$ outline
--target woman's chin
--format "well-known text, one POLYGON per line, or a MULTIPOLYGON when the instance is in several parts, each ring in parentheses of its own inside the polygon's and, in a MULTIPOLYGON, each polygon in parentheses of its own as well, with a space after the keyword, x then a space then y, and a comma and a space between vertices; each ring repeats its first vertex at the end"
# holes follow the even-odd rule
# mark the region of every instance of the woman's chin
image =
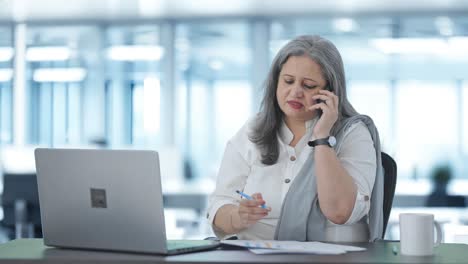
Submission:
POLYGON ((286 117, 289 118, 293 120, 304 121, 304 122, 310 120, 314 119, 316 116, 316 114, 314 113, 298 112, 294 112, 290 111, 292 112, 286 113, 286 117))

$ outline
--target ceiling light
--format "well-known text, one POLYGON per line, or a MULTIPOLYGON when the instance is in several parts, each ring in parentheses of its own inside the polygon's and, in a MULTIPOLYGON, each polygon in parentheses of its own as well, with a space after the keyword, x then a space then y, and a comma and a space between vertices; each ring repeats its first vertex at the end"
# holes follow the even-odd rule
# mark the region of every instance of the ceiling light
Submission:
POLYGON ((71 51, 68 47, 54 46, 45 46, 41 47, 31 47, 27 48, 26 55, 26 60, 29 61, 63 61, 68 60, 71 56, 71 51))
POLYGON ((35 70, 33 74, 33 80, 36 82, 79 82, 83 80, 86 76, 86 70, 82 68, 41 68, 35 70))
POLYGON ((13 70, 9 68, 3 68, 5 69, 0 69, 0 82, 7 82, 11 81, 11 80, 13 76, 13 70))
POLYGON ((408 53, 417 54, 429 54, 442 53, 446 52, 448 48, 447 43, 443 39, 429 38, 380 38, 370 40, 371 44, 376 48, 382 52, 386 54, 404 54, 408 53))
POLYGON ((357 30, 358 29, 358 25, 355 21, 355 20, 348 18, 341 18, 337 19, 334 19, 332 23, 333 23, 333 27, 336 31, 343 32, 353 32, 357 30))
POLYGON ((14 54, 14 52, 13 48, 9 47, 0 47, 0 62, 6 62, 11 60, 14 54))

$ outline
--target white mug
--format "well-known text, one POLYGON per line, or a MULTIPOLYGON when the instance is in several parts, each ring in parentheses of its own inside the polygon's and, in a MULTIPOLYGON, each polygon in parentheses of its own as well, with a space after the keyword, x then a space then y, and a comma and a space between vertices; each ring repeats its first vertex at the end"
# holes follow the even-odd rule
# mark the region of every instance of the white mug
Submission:
POLYGON ((402 255, 423 256, 433 255, 433 249, 441 243, 442 237, 442 233, 440 225, 434 219, 434 214, 412 213, 403 213, 399 215, 400 229, 400 251, 402 255), (436 242, 434 242, 434 226, 436 227, 437 235, 436 242))

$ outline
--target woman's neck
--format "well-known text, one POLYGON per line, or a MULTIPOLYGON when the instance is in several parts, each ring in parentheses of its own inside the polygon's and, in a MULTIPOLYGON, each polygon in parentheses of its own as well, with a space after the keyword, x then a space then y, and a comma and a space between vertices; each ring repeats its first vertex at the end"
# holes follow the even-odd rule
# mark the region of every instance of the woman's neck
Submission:
POLYGON ((305 134, 306 130, 305 122, 303 121, 296 120, 292 120, 288 118, 285 118, 285 122, 287 126, 291 131, 293 135, 293 139, 289 144, 290 146, 295 147, 295 146, 305 134))

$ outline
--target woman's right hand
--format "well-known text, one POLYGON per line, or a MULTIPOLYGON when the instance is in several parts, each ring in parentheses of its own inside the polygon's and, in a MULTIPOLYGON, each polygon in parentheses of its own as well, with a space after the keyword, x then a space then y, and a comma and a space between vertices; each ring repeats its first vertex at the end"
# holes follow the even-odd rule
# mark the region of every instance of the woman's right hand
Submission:
POLYGON ((233 210, 231 217, 232 217, 232 224, 235 229, 240 230, 247 228, 251 226, 261 219, 268 215, 272 208, 268 207, 266 209, 261 207, 265 202, 262 197, 261 193, 255 193, 251 195, 254 200, 242 199, 237 210, 233 210))

